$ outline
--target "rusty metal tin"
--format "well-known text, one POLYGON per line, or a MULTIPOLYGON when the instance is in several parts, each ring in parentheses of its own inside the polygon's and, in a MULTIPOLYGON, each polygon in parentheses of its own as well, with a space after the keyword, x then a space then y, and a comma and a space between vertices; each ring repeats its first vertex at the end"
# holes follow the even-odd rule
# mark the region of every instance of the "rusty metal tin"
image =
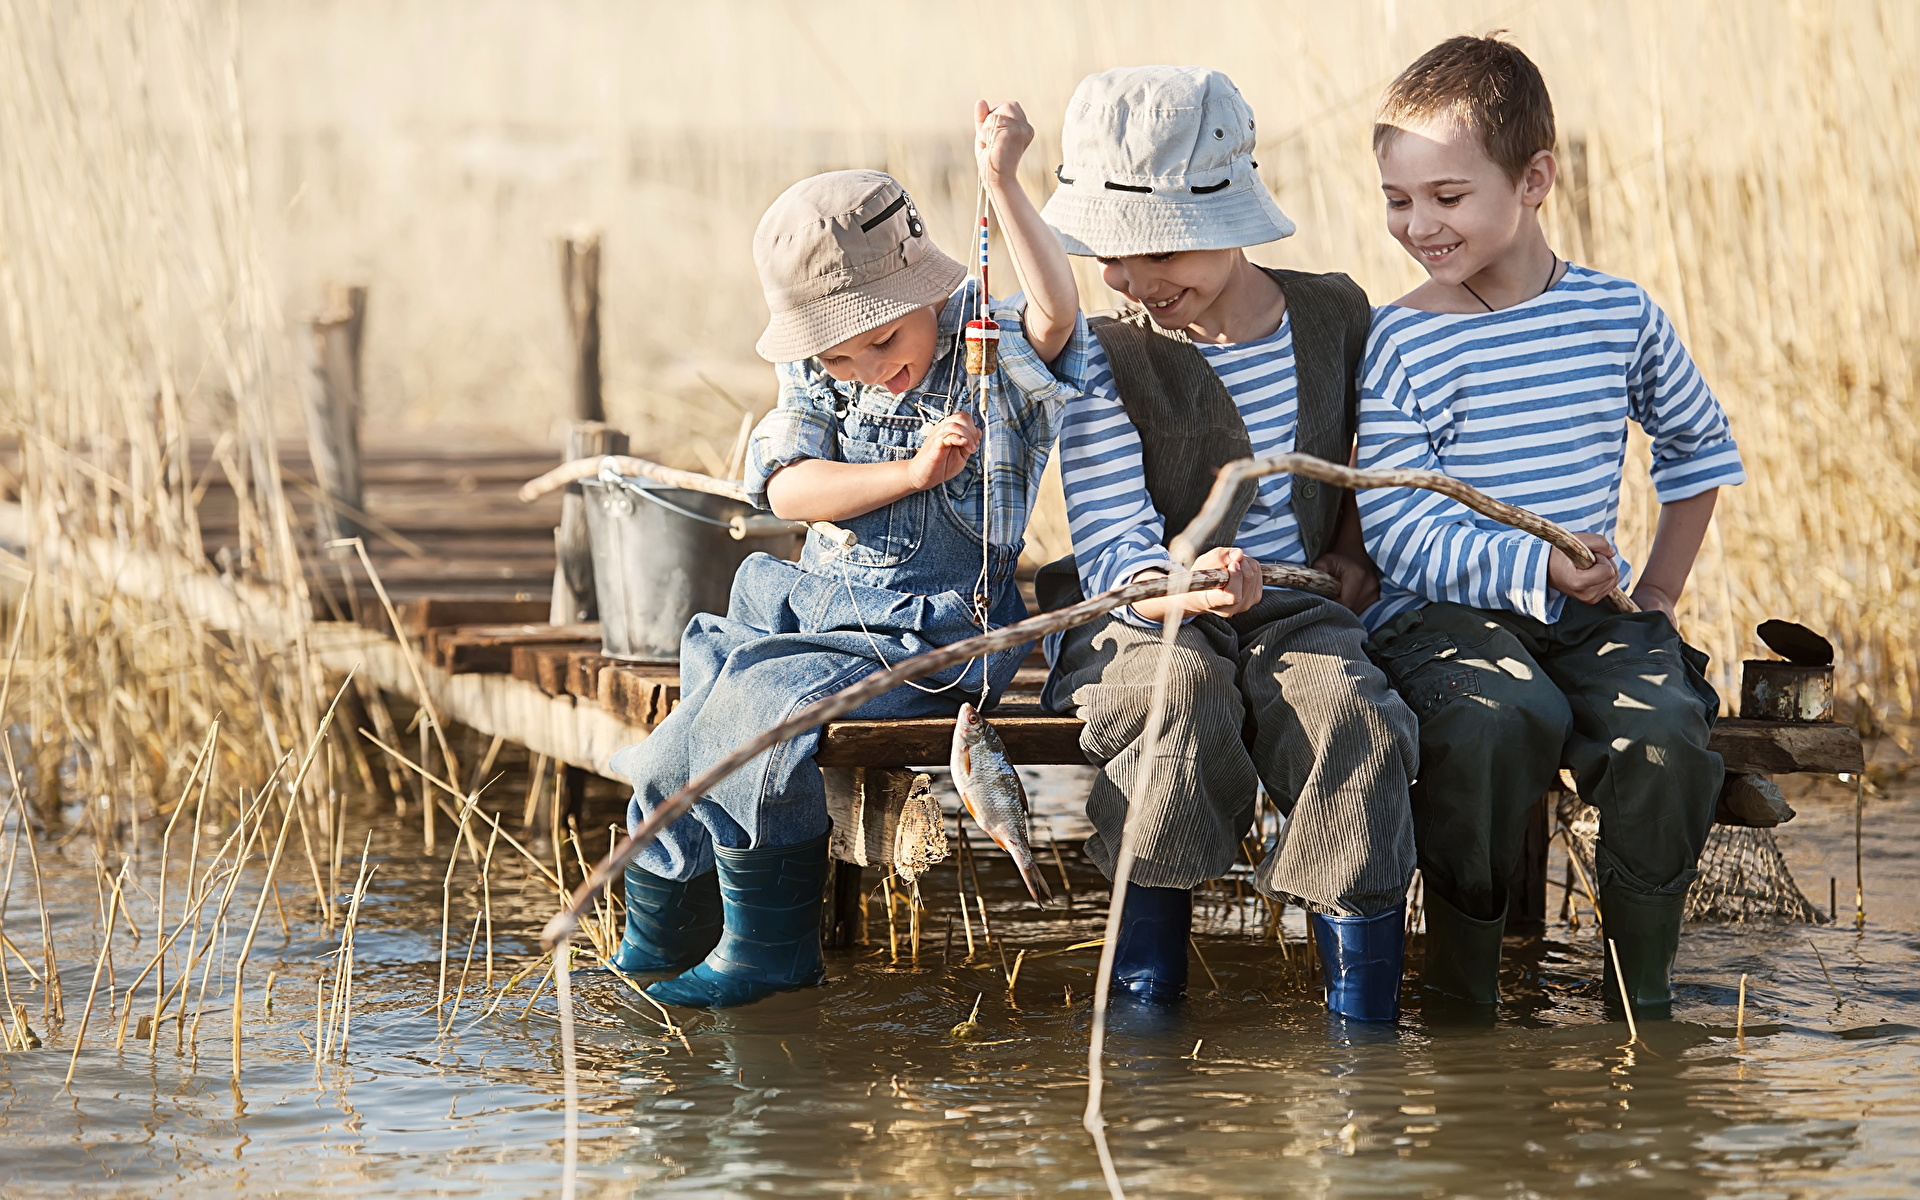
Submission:
POLYGON ((1745 660, 1743 664, 1740 711, 1740 718, 1800 722, 1823 722, 1832 720, 1833 690, 1833 668, 1829 665, 1812 665, 1773 660, 1745 660))

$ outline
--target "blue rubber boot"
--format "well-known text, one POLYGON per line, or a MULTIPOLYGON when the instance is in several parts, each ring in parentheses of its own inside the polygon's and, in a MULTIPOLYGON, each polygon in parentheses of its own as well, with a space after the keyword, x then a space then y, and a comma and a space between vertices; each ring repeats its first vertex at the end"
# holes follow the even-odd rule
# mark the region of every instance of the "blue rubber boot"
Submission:
POLYGON ((1184 888, 1148 887, 1128 882, 1111 983, 1122 992, 1147 1003, 1159 1005, 1176 1003, 1184 998, 1188 968, 1187 950, 1190 937, 1192 891, 1184 888))
POLYGON ((662 878, 632 863, 625 872, 626 923, 623 939, 613 958, 612 966, 627 974, 679 972, 702 960, 717 944, 722 932, 722 906, 716 871, 711 871, 681 883, 662 878))
POLYGON ((679 976, 650 985, 646 993, 662 1003, 694 1008, 724 1008, 748 1004, 778 992, 818 985, 824 978, 821 954, 821 908, 828 871, 827 834, 801 845, 751 850, 715 849, 725 929, 718 943, 703 961, 679 976))
POLYGON ((1374 1022, 1394 1022, 1399 1014, 1399 995, 1404 955, 1404 904, 1371 916, 1326 916, 1309 910, 1307 918, 1317 946, 1326 985, 1328 1009, 1333 1014, 1352 1020, 1374 1022))

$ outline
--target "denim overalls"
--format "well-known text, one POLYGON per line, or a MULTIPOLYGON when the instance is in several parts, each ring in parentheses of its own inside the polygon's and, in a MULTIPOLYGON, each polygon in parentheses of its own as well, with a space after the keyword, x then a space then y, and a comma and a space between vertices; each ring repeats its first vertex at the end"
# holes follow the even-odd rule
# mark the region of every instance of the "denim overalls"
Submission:
MULTIPOLYGON (((840 524, 858 537, 846 550, 810 532, 798 564, 759 554, 746 559, 735 577, 727 615, 696 614, 681 640, 681 702, 645 741, 617 752, 611 766, 635 781, 630 829, 690 778, 797 710, 891 664, 979 634, 975 604, 983 566, 982 535, 955 509, 952 498, 982 486, 980 453, 952 481, 840 524)), ((774 747, 719 784, 640 854, 641 867, 668 880, 685 881, 714 868, 713 845, 757 849, 796 845, 828 832, 823 778, 813 760, 821 735, 817 728, 774 747)), ((844 462, 879 462, 912 458, 930 422, 918 412, 950 406, 917 390, 902 398, 866 387, 839 412, 838 445, 844 462)), ((904 685, 856 710, 848 719, 951 716, 963 701, 982 704, 983 664, 972 660, 919 681, 924 688, 960 684, 932 694, 904 685)), ((990 546, 981 598, 996 628, 1028 616, 1013 579, 1022 542, 990 546)), ((1024 646, 989 657, 983 674, 987 700, 997 699, 1027 652, 1024 646)), ((923 386, 949 377, 947 357, 936 362, 923 386)))

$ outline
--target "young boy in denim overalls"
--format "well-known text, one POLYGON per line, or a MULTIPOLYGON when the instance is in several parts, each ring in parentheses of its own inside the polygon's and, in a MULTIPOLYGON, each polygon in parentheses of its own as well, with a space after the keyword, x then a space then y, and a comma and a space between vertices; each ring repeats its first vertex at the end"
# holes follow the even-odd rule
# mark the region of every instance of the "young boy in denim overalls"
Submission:
POLYGON ((1516 47, 1493 38, 1456 37, 1426 53, 1391 85, 1373 133, 1391 232, 1429 273, 1428 281, 1375 315, 1361 388, 1360 467, 1437 469, 1570 528, 1595 555, 1591 566, 1430 491, 1395 489, 1360 494, 1365 539, 1385 578, 1382 600, 1367 614, 1379 660, 1419 717, 1421 774, 1414 795, 1415 832, 1425 885, 1427 941, 1423 978, 1429 994, 1493 1012, 1510 877, 1520 852, 1528 812, 1565 765, 1601 816, 1596 879, 1606 939, 1603 999, 1617 1011, 1624 990, 1641 1019, 1667 1017, 1683 908, 1723 779, 1723 762, 1707 745, 1719 701, 1701 673, 1707 659, 1678 635, 1674 611, 1722 487, 1745 479, 1725 415, 1662 311, 1637 284, 1558 259, 1538 219, 1556 176, 1552 103, 1538 69, 1516 47), (1642 612, 1612 613, 1599 603, 1631 573, 1612 543, 1630 419, 1651 436, 1653 484, 1663 509, 1633 596, 1642 612))
MULTIPOLYGON (((1068 259, 1014 177, 1032 131, 1016 103, 991 111, 978 105, 976 154, 1027 299, 991 310, 1002 332, 984 413, 960 335, 987 299, 958 263, 935 247, 905 190, 885 173, 832 171, 795 184, 768 209, 755 236, 755 258, 772 318, 756 349, 779 367, 780 402, 755 430, 744 481, 753 501, 788 519, 838 523, 857 539, 845 548, 811 532, 798 564, 755 554, 737 572, 727 616, 696 615, 682 639, 680 704, 644 742, 616 754, 613 764, 636 783, 629 824, 635 825, 686 781, 760 731, 883 667, 1026 617, 1013 575, 1063 402, 1076 393, 1088 350, 1068 259)), ((644 852, 626 874, 627 927, 614 964, 625 972, 682 972, 647 989, 658 1001, 692 1007, 724 1008, 821 981, 820 914, 830 828, 814 730, 774 748, 719 785, 644 852)), ((868 703, 853 718, 952 716, 962 702, 989 703, 1009 683, 1025 647, 949 669, 868 703)))

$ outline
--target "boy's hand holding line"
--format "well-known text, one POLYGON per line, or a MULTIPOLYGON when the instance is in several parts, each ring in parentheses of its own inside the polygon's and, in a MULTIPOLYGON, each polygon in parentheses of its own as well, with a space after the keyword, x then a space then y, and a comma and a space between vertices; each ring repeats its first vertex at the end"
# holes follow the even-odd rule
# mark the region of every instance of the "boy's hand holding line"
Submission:
POLYGON ((928 428, 922 445, 912 459, 877 463, 847 463, 823 459, 807 459, 784 467, 769 480, 767 494, 775 515, 792 520, 839 521, 865 515, 914 493, 931 489, 956 477, 981 444, 981 430, 968 413, 958 412, 928 428))
POLYGON ((994 106, 981 99, 975 106, 976 161, 1027 301, 1024 317, 1026 339, 1044 363, 1052 364, 1064 348, 1075 327, 1080 300, 1068 258, 1057 237, 1046 224, 1017 179, 1017 168, 1035 133, 1017 100, 994 106))

